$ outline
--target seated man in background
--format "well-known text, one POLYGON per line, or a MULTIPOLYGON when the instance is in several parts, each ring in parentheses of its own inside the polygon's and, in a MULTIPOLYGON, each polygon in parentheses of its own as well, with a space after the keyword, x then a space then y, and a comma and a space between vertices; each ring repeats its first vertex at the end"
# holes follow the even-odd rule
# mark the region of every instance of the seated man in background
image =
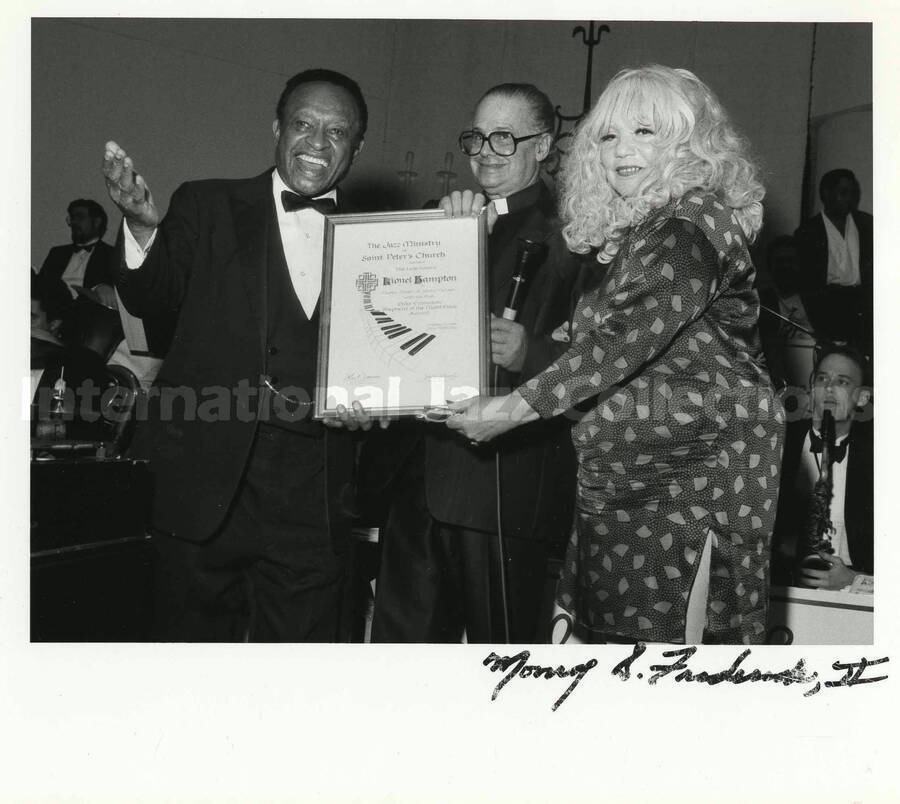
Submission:
POLYGON ((68 204, 66 220, 71 236, 71 244, 52 247, 39 270, 40 281, 52 285, 61 280, 75 303, 67 308, 58 334, 69 344, 78 343, 98 353, 106 362, 123 336, 116 307, 117 303, 113 283, 114 248, 102 240, 108 224, 107 213, 99 203, 90 199, 78 198, 68 204))
POLYGON ((788 423, 784 449, 778 511, 773 536, 773 581, 780 584, 790 583, 792 573, 795 585, 831 590, 847 589, 858 573, 873 574, 874 493, 873 488, 873 425, 871 414, 871 393, 866 359, 852 347, 827 345, 818 352, 811 381, 811 417, 788 423), (820 472, 821 438, 819 429, 825 408, 832 410, 835 422, 835 448, 829 516, 832 526, 830 537, 834 553, 822 556, 831 566, 827 569, 796 569, 798 539, 809 526, 810 498, 820 472))
POLYGON ((107 228, 107 215, 103 207, 95 201, 87 199, 75 199, 68 206, 66 222, 70 230, 72 243, 51 248, 40 269, 41 280, 63 279, 73 299, 77 297, 76 287, 93 289, 100 285, 106 285, 111 293, 113 282, 113 262, 114 248, 101 240, 107 228))
MULTIPOLYGON (((94 200, 78 198, 68 204, 66 222, 70 230, 72 243, 51 248, 40 269, 40 281, 51 283, 62 279, 76 303, 68 307, 58 334, 71 343, 77 342, 96 352, 112 365, 121 365, 134 373, 145 390, 149 388, 162 362, 157 355, 134 354, 125 340, 119 318, 117 297, 113 287, 114 279, 113 264, 115 249, 102 240, 107 228, 108 218, 104 207, 94 200)), ((163 321, 152 320, 148 323, 164 336, 159 339, 166 346, 174 323, 170 317, 163 321)))

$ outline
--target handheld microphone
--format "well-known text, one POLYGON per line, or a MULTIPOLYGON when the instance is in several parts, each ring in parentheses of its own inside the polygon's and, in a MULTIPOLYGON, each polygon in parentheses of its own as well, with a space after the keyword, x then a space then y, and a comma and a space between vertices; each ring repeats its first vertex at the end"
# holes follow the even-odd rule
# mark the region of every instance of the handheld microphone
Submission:
POLYGON ((505 306, 502 315, 503 320, 515 321, 529 289, 537 269, 543 263, 548 250, 545 243, 519 237, 517 259, 517 265, 512 278, 505 306))

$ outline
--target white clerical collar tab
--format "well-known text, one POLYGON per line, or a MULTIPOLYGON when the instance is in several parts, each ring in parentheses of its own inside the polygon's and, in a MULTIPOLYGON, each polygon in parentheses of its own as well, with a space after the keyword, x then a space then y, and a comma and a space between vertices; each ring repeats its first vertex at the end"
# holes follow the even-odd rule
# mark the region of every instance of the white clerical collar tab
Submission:
POLYGON ((503 215, 508 214, 509 211, 507 199, 505 198, 497 198, 491 202, 494 206, 495 210, 498 215, 503 215))

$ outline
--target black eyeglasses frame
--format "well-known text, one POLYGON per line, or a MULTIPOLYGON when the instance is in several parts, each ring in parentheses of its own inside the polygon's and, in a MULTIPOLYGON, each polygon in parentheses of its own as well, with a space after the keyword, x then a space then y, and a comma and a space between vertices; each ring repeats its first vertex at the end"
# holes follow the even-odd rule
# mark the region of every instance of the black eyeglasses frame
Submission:
POLYGON ((519 143, 528 140, 541 136, 550 132, 543 131, 519 137, 513 136, 509 131, 493 131, 487 134, 473 129, 462 131, 458 138, 458 144, 461 151, 464 155, 471 157, 479 155, 483 149, 485 142, 487 142, 494 153, 499 156, 511 156, 515 154, 519 143), (499 153, 491 142, 491 138, 498 134, 511 136, 513 149, 510 153, 499 153), (463 138, 469 136, 480 137, 481 141, 479 144, 478 149, 472 152, 466 150, 463 144, 463 138))

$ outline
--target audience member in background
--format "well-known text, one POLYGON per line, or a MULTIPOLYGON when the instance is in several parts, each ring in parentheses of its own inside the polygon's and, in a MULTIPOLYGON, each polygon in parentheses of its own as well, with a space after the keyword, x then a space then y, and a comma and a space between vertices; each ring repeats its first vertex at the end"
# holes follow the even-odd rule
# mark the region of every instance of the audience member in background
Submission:
MULTIPOLYGON (((70 229, 72 243, 51 248, 40 269, 41 280, 62 279, 69 289, 73 299, 77 297, 76 286, 94 290, 99 285, 105 285, 111 291, 113 283, 113 270, 114 248, 101 240, 107 228, 107 215, 103 207, 95 201, 87 199, 76 199, 68 205, 66 222, 70 229)), ((105 289, 103 294, 109 296, 105 289)))
POLYGON ((105 388, 107 379, 104 362, 99 355, 79 344, 67 345, 59 337, 61 322, 74 303, 63 280, 42 280, 32 272, 31 281, 31 337, 32 423, 49 417, 52 393, 55 384, 61 375, 66 384, 66 396, 67 438, 102 439, 104 431, 100 417, 102 392, 105 388))
POLYGON ((810 417, 789 423, 786 432, 778 510, 773 539, 773 581, 788 584, 797 558, 797 540, 807 526, 809 500, 820 471, 821 440, 820 427, 823 411, 830 408, 835 420, 835 459, 832 469, 832 494, 829 515, 833 528, 830 539, 835 553, 821 556, 832 566, 826 570, 804 569, 793 578, 798 585, 833 590, 848 587, 857 573, 873 574, 873 429, 870 382, 867 360, 852 347, 827 345, 819 353, 811 379, 810 396, 810 417))
MULTIPOLYGON (((365 444, 363 471, 383 486, 393 479, 394 495, 381 540, 381 567, 377 583, 372 639, 381 642, 459 642, 464 633, 468 642, 506 642, 498 535, 498 455, 503 547, 505 553, 510 642, 535 642, 551 544, 563 545, 568 535, 574 498, 574 460, 568 419, 533 424, 489 446, 474 446, 444 428, 415 423, 416 431, 404 445, 400 428, 395 426, 365 444), (381 446, 375 461, 375 471, 369 458, 381 446)), ((474 176, 489 199, 488 279, 491 312, 492 387, 507 389, 535 375, 567 346, 550 338, 552 331, 568 320, 579 264, 563 243, 553 197, 541 178, 541 167, 553 150, 554 111, 546 95, 530 84, 503 84, 486 91, 476 106, 470 129, 458 138, 474 176), (524 238, 542 244, 533 282, 515 322, 501 318, 524 238)), ((469 214, 475 195, 455 191, 439 203, 450 214, 469 214)))
POLYGON ((800 292, 814 329, 820 338, 854 344, 871 355, 873 294, 873 217, 858 210, 860 185, 852 171, 840 168, 825 173, 820 182, 819 193, 823 206, 823 211, 802 223, 795 233, 802 269, 800 292))
POLYGON ((91 199, 76 199, 69 204, 66 220, 71 232, 72 244, 52 247, 40 269, 40 281, 48 283, 63 280, 75 304, 69 306, 60 329, 61 335, 68 343, 79 343, 95 351, 106 361, 123 335, 116 307, 116 298, 113 286, 113 271, 114 249, 102 240, 107 227, 107 214, 101 205, 91 199))
POLYGON ((805 386, 812 367, 812 350, 815 342, 813 336, 809 334, 813 329, 800 294, 801 274, 796 240, 790 235, 783 235, 771 240, 766 249, 766 264, 771 283, 768 287, 759 289, 760 301, 766 309, 761 310, 759 324, 761 338, 771 378, 776 386, 793 385, 805 386), (783 316, 796 324, 795 327, 772 313, 783 316))

